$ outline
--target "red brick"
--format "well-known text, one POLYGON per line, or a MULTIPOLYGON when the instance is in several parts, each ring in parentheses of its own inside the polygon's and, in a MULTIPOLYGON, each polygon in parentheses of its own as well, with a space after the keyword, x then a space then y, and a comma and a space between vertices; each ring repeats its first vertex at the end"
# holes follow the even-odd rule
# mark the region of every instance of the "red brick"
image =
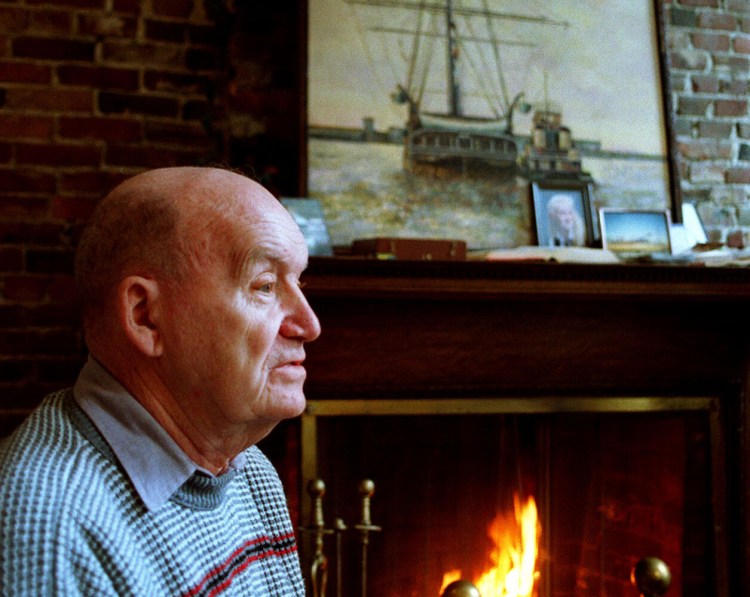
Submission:
POLYGON ((677 113, 681 115, 687 115, 702 116, 706 114, 708 108, 711 104, 711 101, 707 99, 698 98, 687 96, 683 96, 678 99, 678 106, 677 113))
POLYGON ((149 19, 145 21, 145 38, 148 40, 177 43, 184 43, 186 36, 186 29, 183 24, 169 21, 159 21, 149 19))
POLYGON ((152 122, 146 122, 146 139, 151 142, 160 143, 174 144, 194 147, 199 145, 206 148, 212 142, 203 126, 197 123, 152 122))
POLYGON ((69 11, 57 10, 39 10, 31 13, 31 22, 30 31, 35 33, 39 32, 48 34, 69 35, 73 34, 73 18, 69 11))
POLYGON ((694 160, 730 159, 732 155, 732 142, 728 140, 724 141, 717 139, 691 139, 678 142, 680 154, 689 159, 694 160))
MULTIPOLYGON (((49 203, 46 199, 37 197, 32 198, 28 197, 21 197, 10 195, 0 195, 0 219, 10 219, 14 221, 20 218, 40 218, 46 216, 49 210, 49 203)), ((3 178, 0 174, 0 180, 3 178)))
POLYGON ((152 10, 154 15, 163 16, 187 18, 191 13, 193 9, 194 0, 152 0, 152 10))
POLYGON ((20 164, 32 164, 62 166, 98 166, 101 162, 102 148, 90 145, 52 144, 18 144, 16 148, 16 161, 20 164))
POLYGON ((0 305, 0 328, 18 328, 26 325, 26 309, 20 305, 9 305, 0 305))
POLYGON ((719 122, 711 121, 703 121, 698 124, 699 137, 710 137, 714 138, 727 139, 731 136, 732 130, 734 127, 733 123, 723 121, 719 122))
POLYGON ((48 304, 34 305, 27 307, 28 312, 27 317, 30 326, 47 327, 67 327, 76 328, 80 322, 77 311, 74 305, 68 304, 48 304))
POLYGON ((693 92, 702 93, 715 93, 719 92, 720 84, 717 76, 712 74, 696 74, 691 77, 691 84, 693 92))
POLYGON ((50 300, 61 302, 69 302, 76 292, 74 279, 72 275, 67 276, 56 276, 53 278, 48 290, 50 300))
POLYGON ((166 151, 162 148, 135 146, 126 146, 112 145, 107 148, 105 159, 107 165, 118 166, 125 166, 135 168, 152 168, 196 164, 202 157, 206 157, 204 152, 170 150, 166 151))
POLYGON ((14 56, 38 59, 43 59, 63 61, 67 60, 84 61, 93 61, 95 46, 94 42, 69 39, 65 38, 30 37, 19 37, 12 41, 12 51, 14 56))
POLYGON ((54 120, 50 117, 0 114, 0 137, 5 138, 25 138, 50 139, 54 131, 54 120))
POLYGON ((7 89, 5 108, 28 110, 44 110, 52 112, 64 112, 68 111, 89 112, 93 111, 93 92, 87 89, 83 90, 71 89, 60 89, 38 86, 29 86, 22 88, 15 88, 7 89))
POLYGON ((718 7, 718 0, 679 0, 679 4, 684 5, 690 6, 713 7, 718 7))
POLYGON ((733 79, 729 81, 721 81, 720 92, 740 96, 747 95, 750 91, 750 85, 747 79, 733 79))
POLYGON ((60 329, 62 330, 57 330, 41 331, 29 334, 27 346, 32 353, 46 355, 61 355, 68 356, 77 349, 77 331, 60 329))
POLYGON ((112 13, 102 14, 90 14, 80 15, 78 19, 78 30, 80 34, 101 37, 112 37, 135 38, 137 31, 137 22, 134 18, 128 17, 123 17, 112 13))
POLYGON ((80 358, 72 359, 39 359, 36 361, 39 378, 47 382, 54 383, 59 387, 71 386, 76 380, 81 367, 82 363, 80 358))
POLYGON ((150 70, 144 73, 144 84, 147 89, 157 91, 167 91, 191 94, 203 94, 207 93, 211 86, 211 82, 209 78, 201 75, 183 73, 167 72, 159 70, 150 70))
POLYGON ((151 96, 139 94, 131 94, 108 92, 100 92, 98 98, 98 106, 100 111, 104 113, 129 113, 167 117, 177 117, 179 105, 177 99, 157 96, 151 96))
POLYGON ((748 100, 716 100, 714 114, 719 117, 728 116, 743 116, 747 114, 748 110, 748 100))
POLYGON ((750 184, 750 168, 730 168, 727 172, 726 182, 730 184, 750 184))
POLYGON ((188 27, 188 38, 191 43, 206 45, 222 46, 227 42, 223 37, 222 29, 213 25, 196 25, 190 24, 188 27))
POLYGON ((734 55, 716 55, 713 57, 714 65, 714 69, 724 70, 725 68, 729 68, 733 75, 743 77, 747 76, 748 69, 750 69, 750 60, 749 56, 736 54, 734 55))
POLYGON ((192 71, 220 70, 223 64, 224 59, 221 52, 210 49, 197 48, 193 47, 189 47, 185 53, 185 66, 192 71))
MULTIPOLYGON (((700 12, 698 15, 698 27, 701 28, 733 31, 737 29, 739 23, 736 17, 729 14, 710 12, 700 12)), ((711 6, 715 6, 715 4, 711 4, 711 6)))
POLYGON ((68 138, 87 139, 107 141, 131 142, 140 140, 142 135, 142 125, 139 120, 123 118, 91 117, 61 117, 59 123, 59 132, 60 136, 68 138))
POLYGON ((124 13, 137 15, 141 14, 142 4, 142 0, 113 0, 113 10, 119 13, 124 13))
POLYGON ((2 288, 3 290, 3 296, 6 300, 17 301, 38 301, 42 299, 46 296, 49 278, 38 276, 9 276, 5 278, 2 288))
POLYGON ((103 9, 105 5, 105 0, 26 0, 26 4, 32 5, 35 4, 45 4, 55 6, 78 8, 103 9))
POLYGON ((0 248, 0 271, 9 272, 7 271, 15 272, 22 271, 24 263, 23 252, 20 248, 9 247, 7 248, 0 248))
POLYGON ((33 83, 48 84, 51 82, 51 77, 52 71, 49 66, 24 62, 2 60, 0 63, 0 81, 7 82, 33 83))
POLYGON ((5 193, 16 191, 25 192, 54 192, 56 184, 56 179, 53 174, 45 173, 41 173, 35 170, 25 170, 17 168, 11 169, 0 169, 0 189, 5 193))
POLYGON ((41 223, 33 222, 5 221, 0 223, 0 243, 10 244, 59 245, 61 237, 65 234, 65 226, 59 223, 38 220, 41 223))
POLYGON ((734 51, 739 53, 746 54, 750 54, 750 37, 737 35, 734 39, 734 51))
POLYGON ((35 369, 34 365, 32 362, 15 359, 10 360, 3 360, 0 364, 0 379, 3 383, 14 382, 18 382, 29 378, 31 374, 35 369))
POLYGON ((131 41, 109 41, 105 40, 102 44, 102 58, 108 61, 141 65, 161 66, 167 68, 183 68, 183 52, 181 46, 158 44, 138 44, 131 41))
POLYGON ((61 173, 60 180, 60 190, 64 193, 80 193, 95 194, 100 197, 103 196, 110 190, 130 175, 118 172, 110 172, 99 170, 88 172, 77 172, 61 173))
POLYGON ((63 197, 59 196, 52 199, 52 213, 53 217, 66 220, 85 220, 89 218, 99 198, 94 199, 78 197, 63 197))
POLYGON ((139 81, 139 75, 137 70, 133 69, 99 67, 75 65, 62 65, 57 68, 58 80, 65 85, 75 85, 91 87, 98 89, 116 89, 126 91, 133 91, 138 89, 139 81))
POLYGON ((69 250, 51 250, 29 249, 26 256, 27 271, 30 273, 47 273, 62 274, 66 273, 71 274, 73 271, 73 252, 69 250))
POLYGON ((695 48, 714 52, 725 52, 729 50, 730 46, 730 37, 725 34, 718 34, 702 32, 698 32, 691 35, 692 43, 695 48))
POLYGON ((10 143, 6 143, 0 142, 0 163, 7 163, 11 161, 13 157, 13 147, 10 143))
POLYGON ((9 33, 17 33, 25 31, 29 25, 29 11, 22 8, 0 7, 0 32, 9 33))

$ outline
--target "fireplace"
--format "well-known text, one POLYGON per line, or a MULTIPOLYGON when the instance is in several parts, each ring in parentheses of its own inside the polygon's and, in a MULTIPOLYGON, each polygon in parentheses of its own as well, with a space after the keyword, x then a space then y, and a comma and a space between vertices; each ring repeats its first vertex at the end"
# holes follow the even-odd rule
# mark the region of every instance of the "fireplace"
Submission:
MULTIPOLYGON (((540 530, 534 596, 549 597, 580 595, 633 595, 629 572, 643 556, 658 556, 670 566, 674 595, 707 595, 715 580, 709 557, 715 541, 711 530, 711 428, 717 402, 711 398, 671 399, 597 397, 559 400, 543 398, 438 400, 314 401, 301 423, 305 458, 304 478, 324 478, 327 488, 323 503, 330 522, 339 517, 350 527, 359 521, 357 486, 362 477, 374 480, 377 489, 372 499, 373 521, 384 529, 372 538, 368 556, 368 592, 381 597, 440 594, 446 572, 455 571, 475 584, 494 565, 490 555, 498 548, 487 532, 499 516, 506 525, 513 522, 514 500, 535 498, 540 530)), ((356 595, 359 563, 355 538, 347 537, 344 565, 343 595, 356 595)), ((303 516, 309 518, 312 502, 307 500, 303 516)))
MULTIPOLYGON (((439 595, 446 572, 457 571, 473 582, 485 572, 494 544, 487 532, 495 519, 513 514, 514 500, 535 499, 540 530, 535 597, 635 596, 629 573, 640 557, 657 556, 669 565, 673 576, 669 596, 741 595, 746 578, 744 499, 745 428, 746 324, 744 320, 750 277, 743 271, 700 271, 650 267, 529 265, 389 263, 318 260, 306 277, 307 293, 322 322, 323 336, 309 347, 308 410, 299 424, 300 459, 298 517, 301 527, 310 521, 312 501, 303 488, 311 478, 324 479, 323 509, 328 527, 339 517, 350 529, 340 534, 343 595, 357 595, 361 554, 355 529, 360 515, 359 481, 373 479, 372 522, 383 530, 371 534, 367 552, 367 594, 378 597, 439 595)), ((332 534, 325 539, 330 563, 328 596, 336 595, 335 542, 332 534)), ((314 548, 308 537, 302 537, 302 560, 308 568, 314 548)))

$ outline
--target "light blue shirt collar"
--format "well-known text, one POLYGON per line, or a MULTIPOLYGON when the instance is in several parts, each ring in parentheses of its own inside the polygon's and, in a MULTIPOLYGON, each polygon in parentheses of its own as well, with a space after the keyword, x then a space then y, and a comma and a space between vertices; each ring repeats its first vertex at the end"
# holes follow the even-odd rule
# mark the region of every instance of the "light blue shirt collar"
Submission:
MULTIPOLYGON (((141 404, 94 358, 90 357, 80 373, 73 390, 76 402, 92 421, 107 442, 131 481, 136 491, 149 511, 157 511, 196 471, 212 476, 209 472, 194 463, 141 404)), ((243 469, 246 464, 246 455, 242 452, 230 462, 230 469, 243 469)))

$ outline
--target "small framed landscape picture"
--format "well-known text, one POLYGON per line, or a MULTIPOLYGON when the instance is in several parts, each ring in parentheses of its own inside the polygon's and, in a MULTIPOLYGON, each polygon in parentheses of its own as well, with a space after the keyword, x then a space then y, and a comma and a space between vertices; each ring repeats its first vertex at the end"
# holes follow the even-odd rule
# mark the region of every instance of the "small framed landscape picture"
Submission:
POLYGON ((290 213, 301 230, 305 238, 310 256, 333 256, 333 251, 331 241, 320 202, 316 199, 302 198, 280 198, 281 202, 290 213))
POLYGON ((538 246, 562 247, 567 246, 579 246, 583 247, 592 245, 595 239, 595 235, 591 210, 591 184, 584 181, 537 181, 531 183, 535 229, 538 246))
POLYGON ((656 254, 671 254, 671 239, 670 235, 671 219, 669 210, 640 211, 609 208, 600 208, 599 216, 603 247, 621 256, 632 256, 656 254))

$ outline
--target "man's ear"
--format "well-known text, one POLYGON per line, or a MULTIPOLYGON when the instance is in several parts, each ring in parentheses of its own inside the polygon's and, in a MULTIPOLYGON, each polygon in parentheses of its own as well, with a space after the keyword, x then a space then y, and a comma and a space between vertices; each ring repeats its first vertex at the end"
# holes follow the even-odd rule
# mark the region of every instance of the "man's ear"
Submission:
POLYGON ((133 345, 146 356, 155 357, 161 355, 162 351, 161 333, 158 324, 159 300, 161 299, 159 283, 154 280, 140 276, 132 275, 122 280, 118 287, 117 305, 119 322, 122 330, 133 345))

